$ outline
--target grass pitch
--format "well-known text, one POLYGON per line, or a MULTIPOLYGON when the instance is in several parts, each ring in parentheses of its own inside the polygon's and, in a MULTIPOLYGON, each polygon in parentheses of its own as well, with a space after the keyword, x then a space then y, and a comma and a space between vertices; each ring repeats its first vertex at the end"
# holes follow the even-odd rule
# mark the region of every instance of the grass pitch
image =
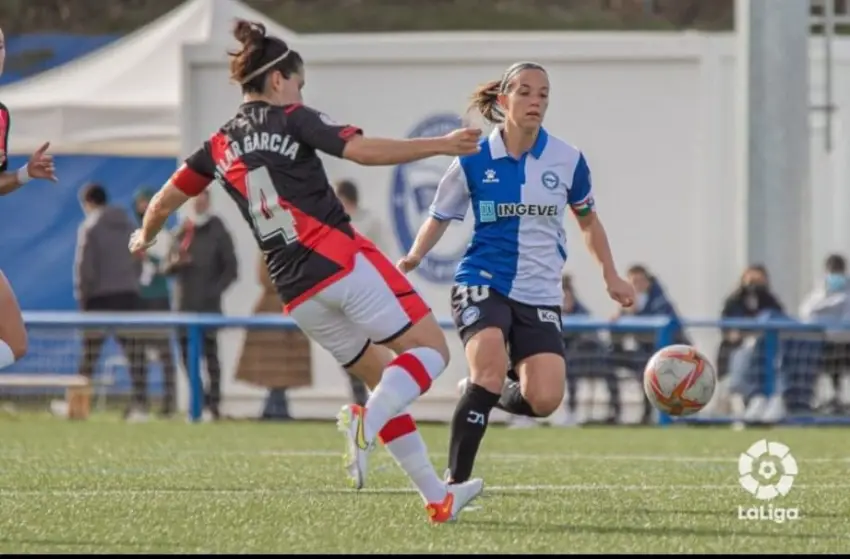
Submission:
MULTIPOLYGON (((331 423, 232 423, 189 425, 178 421, 131 425, 104 417, 77 424, 31 416, 0 422, 0 553, 272 553, 668 553, 672 552, 783 553, 850 552, 850 490, 847 430, 826 428, 733 431, 719 428, 610 428, 510 430, 494 426, 489 429, 475 474, 485 478, 485 494, 454 524, 429 526, 420 500, 384 449, 373 454, 367 490, 357 493, 347 488, 341 464, 342 439, 331 423), (737 457, 762 437, 791 447, 800 471, 789 494, 771 502, 772 507, 798 508, 800 519, 783 521, 739 519, 739 509, 762 506, 739 485, 737 457)), ((423 430, 439 472, 445 468, 448 427, 426 425, 423 430)))

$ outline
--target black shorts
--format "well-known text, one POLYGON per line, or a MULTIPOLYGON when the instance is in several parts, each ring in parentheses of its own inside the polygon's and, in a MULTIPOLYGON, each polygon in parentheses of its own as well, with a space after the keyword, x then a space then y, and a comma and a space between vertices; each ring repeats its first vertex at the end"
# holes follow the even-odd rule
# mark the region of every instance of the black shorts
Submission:
POLYGON ((508 346, 510 359, 513 366, 527 357, 543 353, 552 353, 564 356, 564 348, 561 329, 561 309, 557 306, 532 306, 515 301, 485 286, 453 285, 451 292, 452 316, 464 345, 477 333, 486 328, 500 328, 508 346))

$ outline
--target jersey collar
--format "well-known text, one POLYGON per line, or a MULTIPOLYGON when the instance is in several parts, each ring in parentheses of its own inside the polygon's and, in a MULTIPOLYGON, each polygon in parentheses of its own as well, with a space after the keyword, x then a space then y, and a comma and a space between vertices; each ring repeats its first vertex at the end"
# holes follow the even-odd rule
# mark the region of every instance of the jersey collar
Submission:
MULTIPOLYGON (((501 133, 501 127, 495 127, 489 136, 489 145, 492 160, 509 157, 501 133)), ((540 159, 546 146, 548 139, 548 133, 542 126, 534 143, 529 152, 535 159, 540 159)))

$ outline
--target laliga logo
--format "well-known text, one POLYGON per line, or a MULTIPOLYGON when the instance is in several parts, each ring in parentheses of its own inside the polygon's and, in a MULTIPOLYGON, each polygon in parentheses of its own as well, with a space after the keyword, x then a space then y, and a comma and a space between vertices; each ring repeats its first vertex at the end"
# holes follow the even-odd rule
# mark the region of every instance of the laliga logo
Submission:
MULTIPOLYGON (((451 162, 450 157, 439 157, 397 166, 394 170, 391 188, 391 213, 394 229, 402 254, 406 254, 411 247, 420 226, 426 219, 440 180, 451 162)), ((435 250, 428 254, 421 262, 417 270, 428 281, 445 284, 452 283, 457 266, 463 255, 471 233, 471 225, 461 224, 461 231, 446 235, 435 250)), ((406 137, 411 138, 425 138, 442 136, 462 126, 461 116, 453 114, 439 114, 427 118, 418 124, 406 137)), ((452 223, 452 229, 456 228, 460 224, 452 223)))
MULTIPOLYGON (((739 481, 742 487, 760 501, 770 501, 778 497, 787 495, 791 489, 798 471, 797 464, 788 446, 777 442, 771 442, 763 439, 753 444, 746 452, 741 454, 738 461, 739 481)), ((799 508, 779 508, 770 505, 750 508, 738 507, 738 518, 745 520, 771 520, 777 523, 782 523, 786 520, 799 520, 799 508)))

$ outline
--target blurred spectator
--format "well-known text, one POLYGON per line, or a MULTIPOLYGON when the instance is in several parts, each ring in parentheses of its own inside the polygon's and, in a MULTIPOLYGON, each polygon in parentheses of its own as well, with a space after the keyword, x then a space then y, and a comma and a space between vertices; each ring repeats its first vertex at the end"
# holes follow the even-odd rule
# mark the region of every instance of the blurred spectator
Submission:
MULTIPOLYGON (((382 238, 380 221, 367 210, 359 207, 359 190, 351 180, 339 180, 335 186, 335 191, 346 212, 350 216, 353 227, 362 235, 374 243, 380 250, 385 251, 382 238)), ((354 402, 360 405, 365 405, 368 395, 365 385, 356 377, 346 372, 350 380, 354 402)))
MULTIPOLYGON (((850 285, 848 281, 846 260, 842 255, 832 254, 825 261, 825 273, 820 283, 802 304, 800 310, 800 319, 809 322, 821 322, 825 324, 850 321, 850 285)), ((840 413, 845 414, 849 412, 847 404, 841 401, 841 379, 850 367, 850 340, 847 332, 840 329, 831 330, 827 326, 826 339, 823 347, 822 368, 832 379, 833 397, 818 409, 825 413, 840 413)))
MULTIPOLYGON (((147 250, 143 260, 140 279, 141 310, 155 312, 171 312, 169 284, 165 269, 168 252, 172 242, 170 233, 164 228, 157 237, 155 244, 147 250)), ((150 350, 156 353, 162 368, 163 382, 163 400, 161 414, 167 417, 173 415, 176 406, 175 385, 175 363, 171 343, 171 334, 167 331, 152 331, 139 336, 138 341, 143 347, 142 352, 150 350)), ((134 209, 139 225, 154 193, 150 190, 142 189, 137 192, 134 201, 134 209)))
MULTIPOLYGON (((609 351, 596 332, 577 332, 564 330, 563 337, 565 346, 568 421, 573 424, 576 420, 577 396, 578 379, 583 378, 596 378, 600 376, 604 379, 609 393, 609 410, 604 423, 616 423, 621 413, 621 399, 618 382, 609 351)), ((577 298, 571 276, 564 274, 562 278, 563 301, 562 316, 590 316, 589 310, 577 298)))
MULTIPOLYGON (((141 262, 133 257, 127 249, 129 238, 135 227, 129 216, 124 210, 109 205, 106 190, 100 184, 89 184, 81 191, 81 204, 86 217, 78 229, 74 276, 76 298, 82 310, 95 312, 112 311, 136 311, 140 308, 139 285, 141 262)), ((134 332, 116 333, 116 339, 125 352, 129 365, 133 393, 131 402, 125 413, 125 417, 132 421, 145 419, 147 412, 147 393, 143 349, 134 332)), ((102 331, 86 331, 84 335, 84 346, 80 366, 80 374, 92 379, 107 335, 102 331)))
MULTIPOLYGON (((667 296, 657 277, 650 273, 646 266, 638 264, 629 268, 627 275, 636 292, 635 304, 631 307, 621 309, 618 319, 627 316, 653 317, 662 316, 670 318, 674 322, 673 344, 689 344, 674 306, 667 296)), ((632 372, 642 382, 645 365, 657 349, 654 333, 637 332, 633 334, 612 333, 612 346, 615 364, 632 372)), ((641 423, 648 424, 652 419, 652 405, 644 395, 643 411, 641 423)))
MULTIPOLYGON (((755 355, 755 348, 760 337, 757 331, 743 331, 728 328, 722 330, 722 338, 717 357, 717 367, 720 383, 709 411, 725 406, 727 397, 730 401, 733 415, 739 417, 746 415, 746 408, 757 387, 757 379, 754 374, 747 374, 755 355)), ((770 291, 768 273, 763 265, 755 264, 747 267, 742 274, 737 288, 725 300, 721 314, 721 319, 750 319, 762 316, 780 316, 785 313, 779 299, 770 291)), ((752 417, 763 414, 767 401, 763 398, 757 398, 748 415, 752 417)))
MULTIPOLYGON (((767 270, 761 265, 751 265, 745 269, 740 279, 738 287, 725 300, 721 314, 721 319, 754 318, 765 313, 784 313, 783 308, 777 297, 770 291, 767 270)), ((723 337, 717 359, 719 377, 723 379, 728 371, 730 357, 734 350, 740 347, 747 333, 732 329, 724 329, 722 333, 723 337)))
MULTIPOLYGON (((786 413, 804 413, 810 411, 813 392, 813 378, 822 358, 822 343, 819 336, 803 333, 776 335, 777 357, 768 364, 765 359, 767 339, 764 331, 737 332, 733 330, 724 332, 724 340, 728 353, 728 388, 732 417, 747 422, 773 423, 782 419, 786 413), (768 366, 773 376, 768 379, 768 366)), ((739 288, 725 304, 723 318, 753 318, 759 320, 791 320, 783 310, 783 305, 770 289, 769 277, 764 266, 750 266, 744 273, 739 288)))
MULTIPOLYGON (((176 275, 176 307, 179 312, 212 313, 221 314, 223 292, 237 280, 238 267, 232 239, 222 220, 211 213, 209 191, 204 191, 193 199, 193 212, 178 228, 165 272, 176 275)), ((219 362, 217 332, 208 328, 204 334, 203 353, 208 375, 208 382, 204 391, 204 419, 218 419, 220 415, 221 387, 221 370, 219 362)), ((180 341, 184 362, 188 371, 188 336, 182 331, 180 341)))
MULTIPOLYGON (((310 343, 300 330, 247 329, 245 338, 238 364, 236 375, 237 379, 269 390, 261 418, 267 420, 287 420, 291 418, 289 411, 286 390, 292 388, 311 385, 310 343)), ((282 311, 282 304, 261 252, 258 262, 257 278, 263 292, 252 310, 254 314, 269 314, 280 315, 282 311)))
POLYGON ((339 180, 335 186, 335 191, 345 210, 351 219, 351 223, 358 232, 378 246, 382 251, 386 252, 386 247, 382 245, 384 242, 379 219, 368 210, 363 208, 359 204, 360 199, 358 189, 352 180, 339 180))

